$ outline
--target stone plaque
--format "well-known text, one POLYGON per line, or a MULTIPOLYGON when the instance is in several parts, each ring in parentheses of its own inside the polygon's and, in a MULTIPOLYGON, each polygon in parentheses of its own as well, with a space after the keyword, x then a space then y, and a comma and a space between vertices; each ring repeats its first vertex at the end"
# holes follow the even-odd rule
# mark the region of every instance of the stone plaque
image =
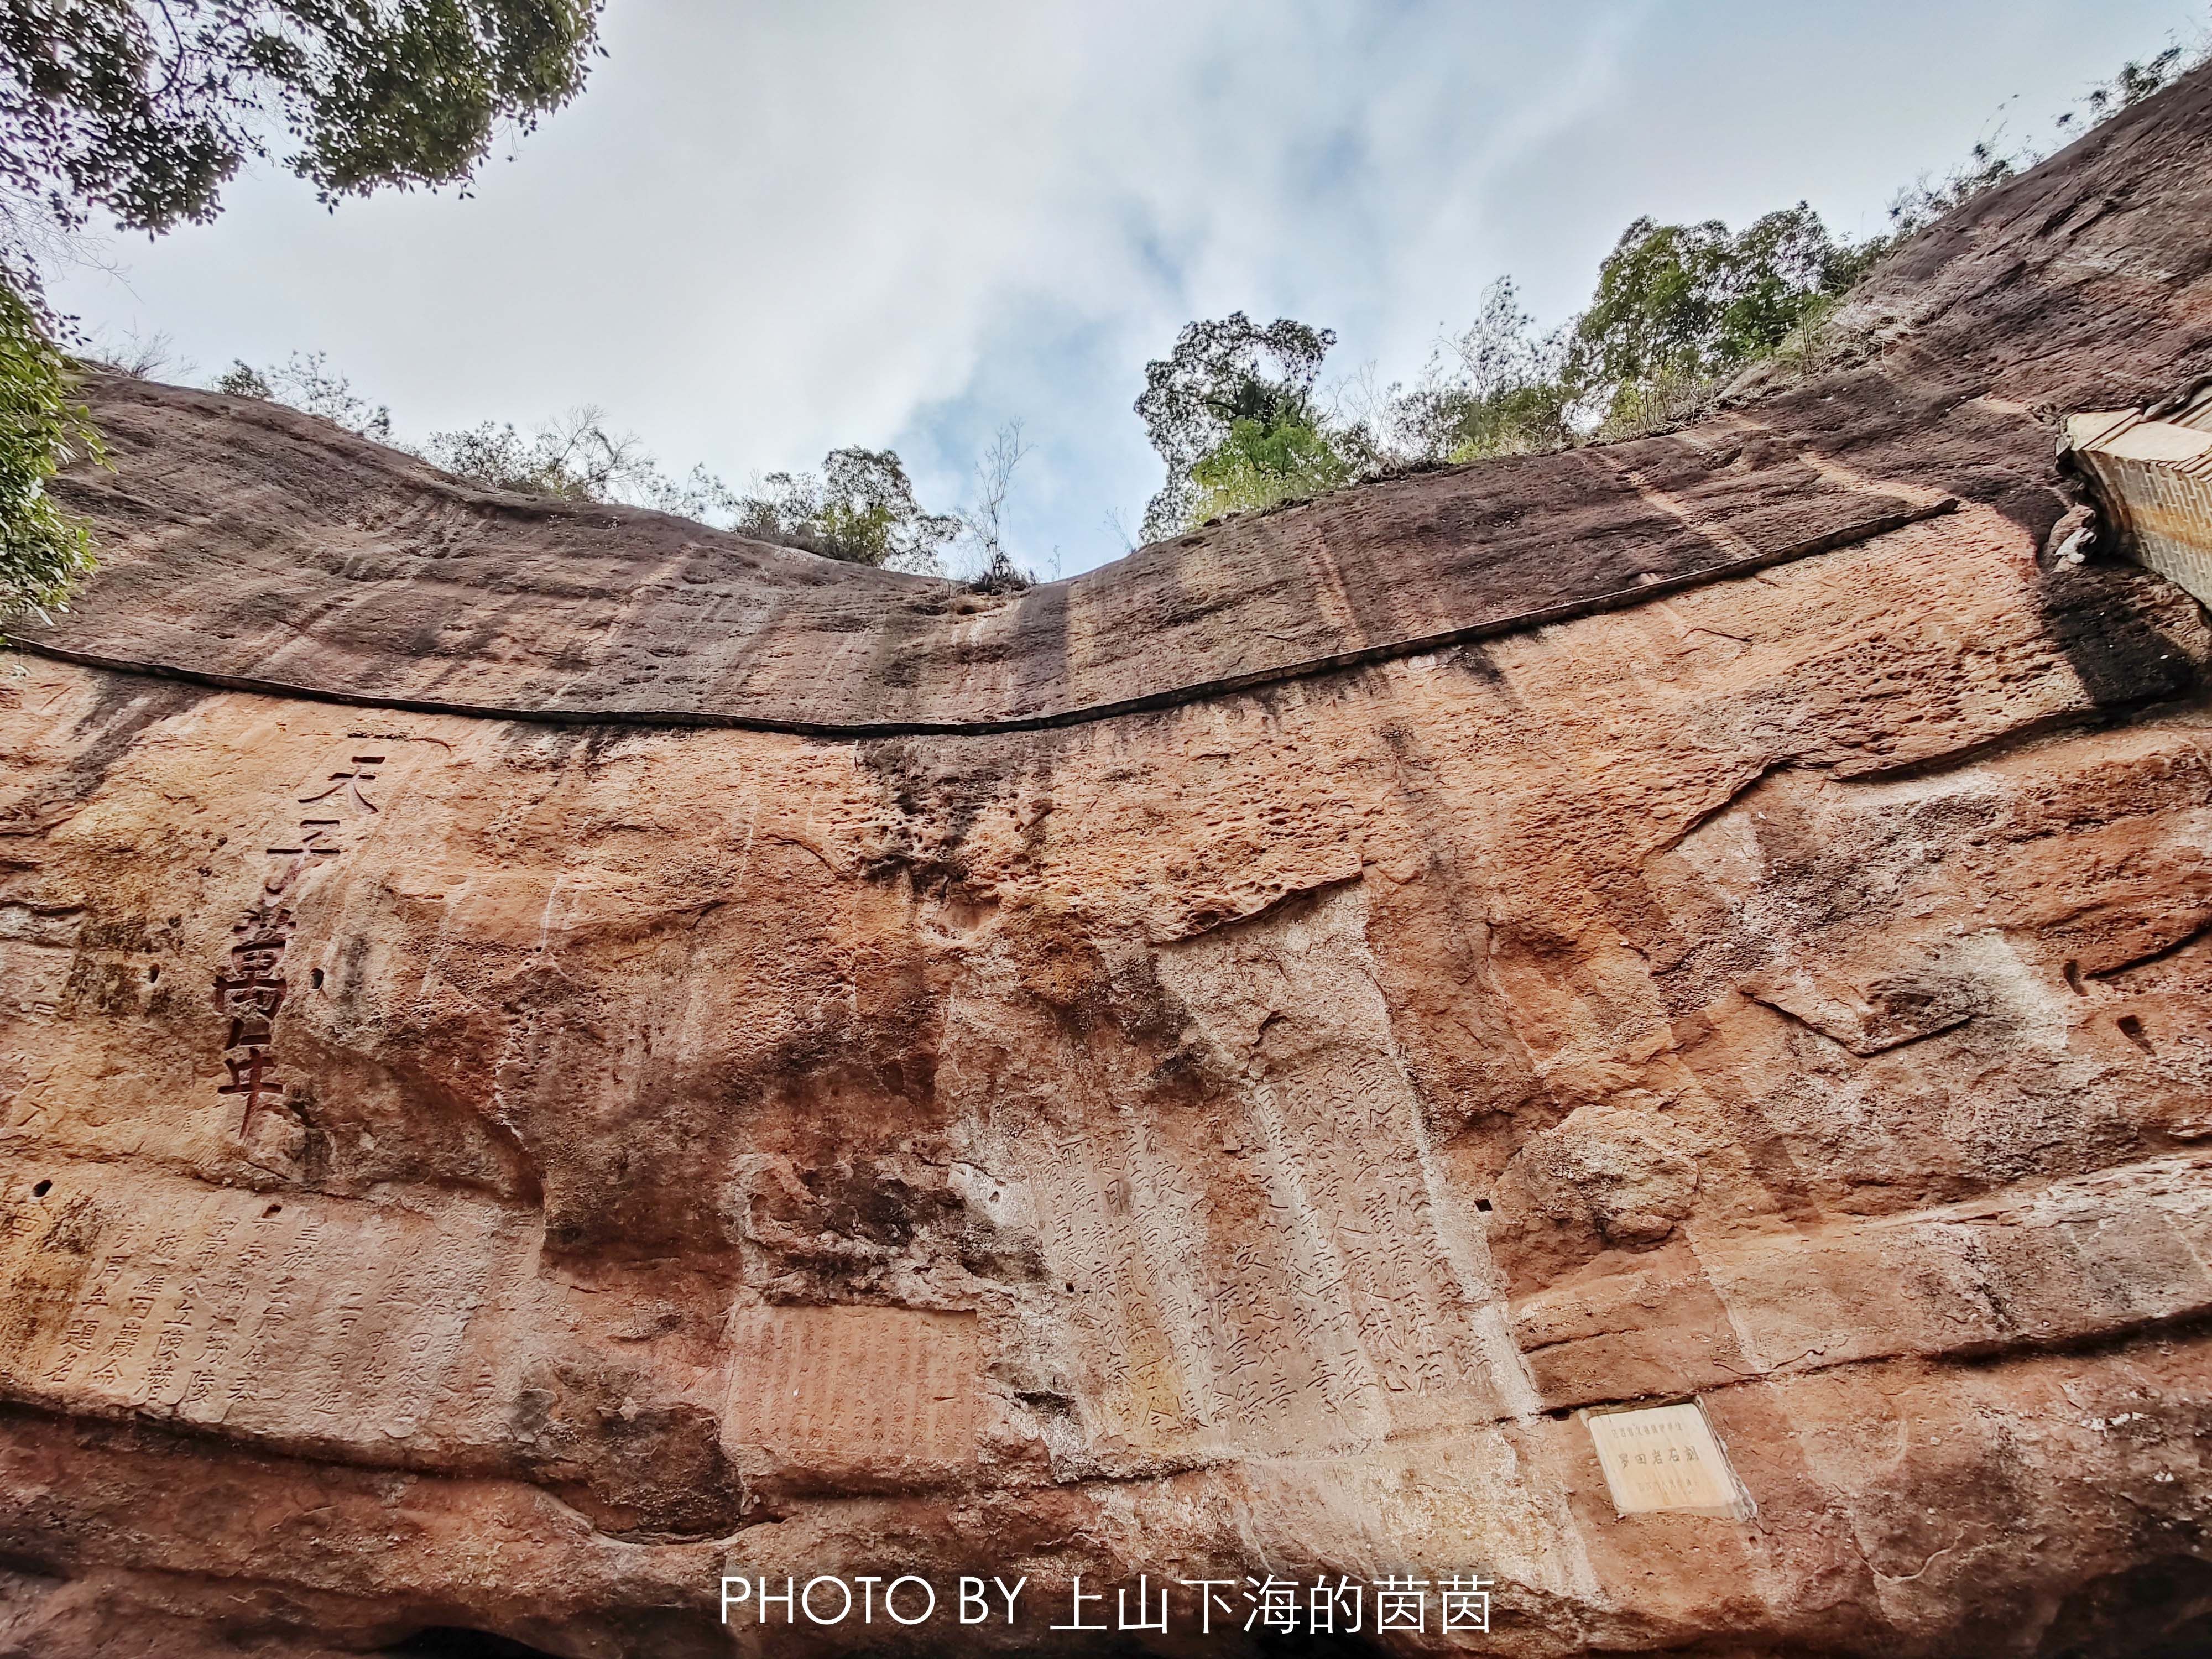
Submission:
POLYGON ((1583 1414, 1599 1456, 1617 1512, 1623 1515, 1662 1511, 1680 1511, 1737 1519, 1746 1519, 1754 1511, 1749 1496, 1735 1476, 1698 1402, 1693 1401, 1668 1406, 1583 1414))

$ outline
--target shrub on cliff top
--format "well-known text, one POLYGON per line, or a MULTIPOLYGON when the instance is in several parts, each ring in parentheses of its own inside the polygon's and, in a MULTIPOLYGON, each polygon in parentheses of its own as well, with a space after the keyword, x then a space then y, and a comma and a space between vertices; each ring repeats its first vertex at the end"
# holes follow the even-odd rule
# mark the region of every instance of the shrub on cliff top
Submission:
POLYGON ((1475 319, 1464 331, 1438 340, 1419 379, 1410 391, 1389 390, 1374 400, 1380 447, 1386 455, 1459 463, 1492 456, 1537 453, 1562 447, 1576 439, 1575 415, 1581 391, 1569 376, 1570 331, 1565 327, 1539 335, 1511 278, 1499 278, 1486 291, 1475 319))
POLYGON ((1164 536, 1225 514, 1263 509, 1406 466, 1543 451, 1678 420, 1702 407, 1723 374, 1779 350, 1854 282, 1866 263, 1859 250, 1834 238, 1807 204, 1768 214, 1737 234, 1717 220, 1686 226, 1635 220, 1603 264, 1591 305, 1569 325, 1540 336, 1510 279, 1492 283, 1473 325, 1439 343, 1413 389, 1366 390, 1364 410, 1347 415, 1345 397, 1319 398, 1314 385, 1334 332, 1283 318, 1261 329, 1243 313, 1185 325, 1168 357, 1147 364, 1146 390, 1134 406, 1170 475, 1146 513, 1145 533, 1164 536))
POLYGON ((829 452, 818 472, 775 471, 757 479, 750 494, 734 499, 732 528, 740 533, 848 562, 927 574, 938 569, 938 554, 962 529, 957 516, 925 513, 920 507, 908 476, 896 452, 853 446, 829 452))
POLYGON ((373 404, 356 392, 347 377, 330 368, 324 352, 295 353, 282 365, 260 371, 240 360, 212 383, 212 389, 230 395, 278 401, 380 442, 389 442, 392 435, 392 420, 388 406, 373 404))
POLYGON ((1754 360, 1770 356, 1799 327, 1854 283, 1869 262, 1864 250, 1837 240, 1807 204, 1766 214, 1737 234, 1716 219, 1692 225, 1661 225, 1647 216, 1632 222, 1601 265, 1593 301, 1574 326, 1570 374, 1605 400, 1607 418, 1617 424, 1632 422, 1635 410, 1665 399, 1666 388, 1712 381, 1754 360))
POLYGON ((655 508, 836 560, 926 574, 943 574, 937 554, 967 527, 963 515, 925 513, 897 453, 851 446, 830 452, 818 472, 776 471, 756 478, 750 493, 740 494, 702 465, 679 478, 666 473, 635 434, 617 429, 597 405, 580 405, 526 432, 501 421, 431 433, 419 446, 395 438, 390 410, 356 392, 345 375, 331 368, 323 352, 294 353, 283 365, 259 368, 239 360, 210 383, 218 393, 279 402, 423 459, 458 477, 494 489, 585 503, 616 503, 655 508))
POLYGON ((1289 418, 1266 423, 1248 418, 1234 422, 1222 441, 1191 470, 1192 520, 1200 522, 1236 513, 1260 510, 1286 500, 1314 496, 1353 481, 1360 469, 1314 421, 1289 418))

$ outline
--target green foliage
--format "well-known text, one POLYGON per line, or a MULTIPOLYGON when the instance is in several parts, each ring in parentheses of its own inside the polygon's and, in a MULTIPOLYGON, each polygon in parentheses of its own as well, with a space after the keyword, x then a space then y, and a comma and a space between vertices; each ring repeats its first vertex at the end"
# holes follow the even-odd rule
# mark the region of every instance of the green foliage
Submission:
MULTIPOLYGON (((1259 330, 1243 314, 1185 326, 1170 356, 1147 365, 1147 389, 1136 408, 1170 474, 1145 517, 1146 536, 1165 535, 1220 514, 1253 510, 1398 469, 1546 451, 1673 427, 1709 411, 1730 381, 1754 364, 1799 377, 1822 373, 1862 356, 1869 344, 1837 320, 1841 298, 1903 240, 2039 159, 1988 138, 1941 180, 1923 178, 1890 204, 1890 234, 1856 243, 1836 237, 1806 203, 1767 214, 1737 233, 1719 221, 1668 225, 1645 216, 1630 224, 1602 264, 1589 306, 1560 329, 1540 334, 1509 279, 1493 283, 1468 330, 1440 340, 1414 386, 1377 387, 1370 365, 1323 410, 1313 386, 1334 333, 1285 319, 1259 330)), ((2057 123, 2064 138, 2130 107, 2212 58, 2212 35, 2126 64, 2057 123)))
POLYGON ((618 502, 650 507, 703 520, 737 508, 738 497, 702 468, 681 481, 665 476, 635 434, 615 431, 597 407, 580 406, 525 434, 511 423, 487 422, 472 428, 433 432, 420 447, 395 442, 390 410, 356 393, 347 376, 331 368, 324 353, 294 353, 283 365, 260 369, 240 361, 215 380, 214 391, 283 403, 370 439, 419 455, 449 473, 486 487, 582 502, 618 502))
POLYGON ((216 392, 231 396, 270 400, 276 400, 276 391, 264 374, 240 360, 234 360, 232 368, 217 377, 210 387, 216 392))
POLYGON ((854 447, 830 451, 818 473, 774 472, 757 481, 753 493, 735 500, 732 528, 738 532, 849 562, 928 574, 939 569, 938 552, 960 532, 960 522, 954 515, 926 514, 921 509, 902 464, 896 452, 854 447))
POLYGON ((222 187, 247 158, 267 156, 271 130, 289 135, 289 164, 328 201, 385 186, 440 185, 467 179, 503 123, 527 129, 579 90, 595 49, 598 0, 7 0, 0 5, 0 190, 14 227, 40 209, 70 228, 96 208, 124 228, 155 232, 214 216, 222 187))
MULTIPOLYGON (((486 422, 474 427, 433 432, 418 447, 394 441, 390 410, 362 397, 320 352, 293 354, 283 365, 263 368, 237 361, 212 383, 217 392, 279 402, 422 458, 450 474, 489 488, 580 502, 612 502, 655 508, 835 559, 921 574, 942 574, 938 553, 963 532, 964 515, 925 514, 897 453, 853 447, 830 452, 819 472, 769 474, 742 495, 702 466, 679 478, 667 475, 635 434, 616 430, 597 406, 581 405, 526 433, 509 422, 486 422)), ((1003 505, 1006 478, 999 477, 996 503, 1003 505)))
POLYGON ((1601 266, 1594 301, 1574 327, 1572 373, 1587 385, 1608 388, 1615 416, 1656 387, 1714 379, 1772 351, 1810 316, 1854 282, 1864 265, 1854 249, 1836 240, 1810 207, 1802 204, 1763 216, 1738 234, 1717 220, 1692 225, 1661 225, 1642 217, 1630 225, 1601 266))
POLYGON ((487 422, 474 428, 432 433, 419 453, 445 471, 488 487, 584 502, 619 501, 656 507, 683 487, 665 477, 635 435, 611 430, 599 409, 583 405, 542 425, 526 438, 513 424, 487 422))
POLYGON ((1492 456, 1543 453, 1565 446, 1575 437, 1571 418, 1575 404, 1575 389, 1562 380, 1554 379, 1511 389, 1467 404, 1456 422, 1455 441, 1447 452, 1446 459, 1455 465, 1492 456))
MULTIPOLYGON (((575 94, 595 50, 599 0, 0 0, 0 334, 5 337, 6 461, 0 463, 0 611, 54 605, 91 562, 84 532, 57 514, 42 486, 61 457, 97 450, 83 411, 64 399, 62 362, 44 335, 38 264, 100 210, 122 228, 156 232, 216 216, 221 188, 246 159, 269 155, 271 131, 289 135, 289 164, 328 201, 385 186, 440 185, 467 179, 502 125, 525 130, 575 94)), ((360 400, 315 357, 264 375, 238 363, 219 385, 237 395, 279 396, 379 440, 390 436, 390 415, 360 400)))
POLYGON ((1285 319, 1261 330, 1243 313, 1186 325, 1169 358, 1152 362, 1137 408, 1170 475, 1146 515, 1145 534, 1158 537, 1228 513, 1255 511, 1398 467, 1553 450, 1594 435, 1613 435, 1686 419, 1706 405, 1723 375, 1788 349, 1808 353, 1816 325, 1867 264, 1863 251, 1837 240, 1807 204, 1768 214, 1738 234, 1717 221, 1689 226, 1635 221, 1603 264, 1591 307, 1568 327, 1540 335, 1510 280, 1492 283, 1472 325, 1438 343, 1419 383, 1369 395, 1367 412, 1354 419, 1322 407, 1313 388, 1334 333, 1285 319))
POLYGON ((1354 481, 1359 470, 1313 421, 1286 414, 1267 422, 1249 418, 1234 421, 1221 442, 1200 459, 1189 475, 1193 490, 1190 517, 1193 523, 1237 513, 1261 510, 1290 499, 1311 497, 1354 481))
POLYGON ((347 376, 330 368, 325 353, 295 353, 283 364, 263 369, 238 360, 211 384, 219 393, 280 402, 372 440, 416 454, 455 476, 492 488, 580 501, 623 501, 704 517, 715 509, 733 505, 736 498, 703 471, 682 482, 666 477, 635 435, 613 431, 596 407, 580 406, 524 435, 511 423, 487 422, 473 428, 433 432, 420 447, 395 442, 390 410, 356 393, 347 376))
POLYGON ((79 459, 105 460, 105 453, 82 406, 74 399, 74 380, 66 360, 46 336, 31 306, 11 289, 0 284, 0 619, 61 608, 73 583, 94 568, 88 532, 60 511, 46 486, 60 468, 79 459))

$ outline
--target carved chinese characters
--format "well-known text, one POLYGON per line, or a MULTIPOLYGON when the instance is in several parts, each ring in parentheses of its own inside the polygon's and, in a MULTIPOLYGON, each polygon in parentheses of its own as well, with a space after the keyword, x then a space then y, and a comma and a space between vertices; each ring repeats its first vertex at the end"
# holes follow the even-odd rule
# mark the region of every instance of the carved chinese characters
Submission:
POLYGON ((972 1464, 975 1455, 981 1352, 975 1317, 896 1308, 850 1306, 758 1308, 741 1313, 735 1322, 728 1412, 729 1436, 738 1443, 759 1448, 791 1466, 827 1473, 861 1467, 897 1466, 910 1475, 952 1474, 972 1464))
POLYGON ((284 1091, 274 1051, 274 1022, 289 988, 282 969, 285 952, 296 925, 293 891, 322 860, 336 858, 343 851, 337 836, 350 817, 356 828, 380 810, 362 787, 375 780, 385 757, 354 754, 344 769, 330 773, 322 789, 298 797, 299 804, 321 808, 316 815, 299 818, 296 843, 270 847, 265 855, 271 860, 259 893, 232 930, 236 939, 214 984, 214 1006, 229 1019, 223 1062, 228 1075, 216 1093, 242 1099, 238 1133, 245 1137, 264 1099, 281 1100, 284 1091))
POLYGON ((271 1051, 274 1018, 283 1000, 287 985, 280 969, 295 922, 290 908, 264 900, 252 906, 233 929, 238 941, 232 946, 227 971, 219 974, 215 983, 215 1006, 230 1018, 224 1057, 228 1079, 216 1087, 218 1095, 244 1097, 239 1133, 245 1135, 264 1095, 282 1096, 271 1051))
POLYGON ((509 1320, 531 1280, 529 1218, 482 1201, 458 1201, 436 1216, 362 1201, 210 1188, 185 1178, 119 1174, 97 1164, 60 1164, 43 1200, 4 1211, 15 1223, 0 1233, 0 1295, 33 1310, 12 1352, 0 1352, 0 1389, 31 1398, 91 1398, 159 1418, 286 1440, 358 1441, 379 1449, 424 1429, 471 1443, 500 1437, 501 1399, 514 1390, 508 1356, 471 1338, 480 1315, 496 1304, 509 1320), (49 1268, 58 1252, 83 1263, 73 1285, 53 1284, 49 1268))
POLYGON ((1258 1448, 1347 1444, 1488 1419, 1526 1389, 1493 1309, 1485 1248, 1432 1164, 1417 1100, 1392 1040, 1388 1012, 1368 970, 1364 894, 1350 884, 1164 948, 1159 976, 1205 1029, 1217 1083, 1202 1104, 1103 1112, 1069 1126, 1028 1123, 1023 1145, 1054 1284, 1067 1295, 1067 1318, 1100 1430, 1135 1445, 1190 1443, 1258 1448))

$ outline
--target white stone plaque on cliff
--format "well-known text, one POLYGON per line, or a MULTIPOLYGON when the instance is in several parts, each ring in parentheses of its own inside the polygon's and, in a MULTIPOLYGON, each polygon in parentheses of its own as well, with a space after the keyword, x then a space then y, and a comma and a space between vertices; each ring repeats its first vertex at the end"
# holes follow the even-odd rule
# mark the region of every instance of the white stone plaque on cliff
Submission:
POLYGON ((1749 1495, 1735 1475, 1698 1401, 1665 1406, 1583 1413, 1619 1515, 1668 1511, 1692 1513, 1736 1520, 1747 1519, 1756 1511, 1749 1495))

